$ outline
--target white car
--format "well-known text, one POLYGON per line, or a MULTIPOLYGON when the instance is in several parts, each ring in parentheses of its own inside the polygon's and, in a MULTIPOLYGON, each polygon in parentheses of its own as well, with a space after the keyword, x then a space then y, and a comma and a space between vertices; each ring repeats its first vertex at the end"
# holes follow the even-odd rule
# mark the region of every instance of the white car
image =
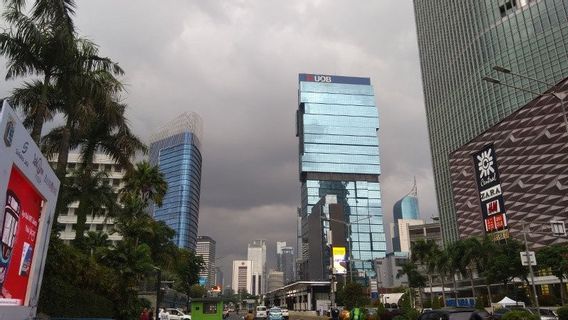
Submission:
POLYGON ((267 310, 266 306, 257 306, 255 310, 255 317, 254 315, 255 320, 260 319, 267 319, 267 310))
POLYGON ((289 318, 289 310, 286 308, 281 308, 281 312, 284 319, 284 320, 288 320, 289 318))
POLYGON ((167 308, 166 310, 169 314, 169 320, 191 320, 191 315, 184 314, 180 309, 171 308, 167 308))

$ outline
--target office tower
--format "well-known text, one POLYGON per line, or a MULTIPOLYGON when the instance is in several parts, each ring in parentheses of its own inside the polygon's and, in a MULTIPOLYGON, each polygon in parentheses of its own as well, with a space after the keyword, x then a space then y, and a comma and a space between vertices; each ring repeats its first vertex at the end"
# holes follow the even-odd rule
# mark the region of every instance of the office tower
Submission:
POLYGON ((284 286, 284 273, 280 271, 276 271, 272 270, 268 273, 268 278, 267 282, 268 282, 267 288, 267 292, 270 292, 275 290, 284 286))
POLYGON ((202 269, 199 273, 200 282, 202 283, 205 282, 205 287, 210 288, 215 285, 218 285, 215 281, 215 273, 216 269, 215 265, 216 247, 216 241, 208 236, 197 236, 196 256, 201 256, 204 262, 204 265, 202 269))
POLYGON ((232 288, 236 294, 243 290, 247 292, 252 294, 253 290, 252 283, 253 278, 252 273, 253 262, 246 260, 233 260, 232 279, 232 288))
MULTIPOLYGON (((352 252, 354 275, 362 274, 373 275, 372 259, 385 257, 386 245, 383 223, 379 178, 380 168, 378 138, 378 116, 373 89, 369 78, 305 74, 299 74, 299 104, 297 112, 297 136, 299 140, 299 171, 301 186, 301 208, 300 215, 303 220, 312 213, 312 209, 325 195, 335 195, 344 208, 344 223, 350 226, 346 237, 352 239, 352 252)), ((302 242, 302 266, 307 258, 307 246, 302 242)), ((306 270, 297 271, 305 277, 306 270)))
POLYGON ((153 215, 155 219, 163 221, 176 232, 173 241, 180 247, 195 250, 196 246, 199 214, 201 175, 201 166, 202 160, 201 151, 202 120, 196 113, 184 113, 166 125, 151 137, 150 152, 150 163, 159 167, 160 172, 162 172, 168 184, 168 189, 163 201, 162 207, 153 206, 153 215))
POLYGON ((259 295, 265 293, 266 271, 266 240, 254 240, 248 244, 247 259, 253 262, 252 267, 252 291, 248 292, 254 295, 259 295))
POLYGON ((215 283, 216 285, 222 287, 220 288, 225 288, 224 279, 224 275, 220 267, 215 267, 215 283))
POLYGON ((509 74, 496 73, 492 68, 497 65, 527 76, 555 84, 568 75, 568 52, 566 44, 568 25, 568 2, 564 0, 510 0, 496 1, 492 0, 466 1, 440 0, 436 1, 414 0, 426 111, 436 187, 437 200, 439 208, 444 240, 450 242, 459 238, 451 187, 449 165, 449 154, 521 107, 534 97, 529 93, 503 86, 496 86, 481 81, 483 76, 499 77, 505 83, 539 92, 546 90, 548 85, 509 74))
POLYGON ((286 246, 286 242, 282 242, 278 241, 276 243, 276 256, 277 258, 276 271, 282 271, 281 266, 281 260, 282 248, 286 246))
POLYGON ((284 280, 283 278, 284 284, 289 284, 295 281, 295 269, 296 261, 294 253, 294 247, 289 246, 282 247, 281 262, 281 270, 279 270, 283 272, 284 280))
POLYGON ((393 219, 394 223, 391 232, 393 236, 393 252, 410 252, 410 244, 408 232, 408 225, 417 225, 422 224, 425 222, 419 219, 419 209, 418 202, 416 180, 410 192, 394 204, 393 211, 393 219))
MULTIPOLYGON (((124 184, 123 179, 127 171, 119 165, 110 157, 101 153, 96 153, 93 158, 92 165, 93 170, 103 172, 107 175, 102 178, 102 183, 113 187, 114 192, 118 193, 124 184)), ((113 243, 122 239, 121 235, 117 233, 113 233, 113 219, 105 215, 92 215, 88 214, 86 224, 86 231, 102 232, 107 234, 109 240, 113 243)), ((75 227, 77 220, 75 212, 79 206, 79 202, 74 202, 69 204, 66 212, 62 212, 58 217, 58 221, 64 228, 60 233, 60 237, 67 245, 71 240, 75 239, 75 227)), ((68 176, 73 170, 77 170, 83 162, 79 153, 69 153, 68 158, 67 170, 68 176)), ((50 161, 51 166, 55 166, 57 158, 53 157, 50 161)))

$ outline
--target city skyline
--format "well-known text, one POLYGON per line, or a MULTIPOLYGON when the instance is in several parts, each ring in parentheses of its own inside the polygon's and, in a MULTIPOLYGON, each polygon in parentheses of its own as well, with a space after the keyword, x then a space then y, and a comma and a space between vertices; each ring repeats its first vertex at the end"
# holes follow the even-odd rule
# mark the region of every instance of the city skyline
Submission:
MULTIPOLYGON (((281 2, 203 3, 175 1, 168 7, 142 0, 134 9, 129 1, 81 2, 76 11, 76 23, 81 33, 98 44, 102 54, 118 62, 125 71, 127 114, 134 133, 148 143, 150 133, 183 112, 194 111, 202 115, 204 124, 203 173, 198 234, 208 234, 217 241, 217 254, 226 279, 231 279, 231 260, 246 257, 246 243, 255 238, 267 239, 267 260, 270 268, 275 266, 275 241, 280 240, 296 246, 296 211, 299 201, 297 173, 297 142, 294 132, 294 114, 297 107, 297 74, 301 72, 370 76, 377 88, 376 101, 381 106, 382 180, 384 207, 390 208, 416 175, 422 190, 420 201, 423 214, 428 217, 436 212, 420 77, 412 3, 391 0, 339 4, 335 3, 294 1, 281 2), (113 6, 112 16, 104 9, 113 6), (226 232, 232 227, 239 232, 226 232)), ((0 84, 0 95, 7 96, 20 81, 5 81, 0 84)), ((6 66, 2 57, 0 68, 6 66)))

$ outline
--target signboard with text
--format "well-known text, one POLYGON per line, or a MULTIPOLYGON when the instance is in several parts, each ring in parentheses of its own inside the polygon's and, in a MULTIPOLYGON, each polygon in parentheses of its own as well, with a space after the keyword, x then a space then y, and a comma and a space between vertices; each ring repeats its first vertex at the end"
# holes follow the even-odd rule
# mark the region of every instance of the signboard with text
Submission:
POLYGON ((35 315, 53 216, 59 188, 59 181, 45 158, 7 102, 4 101, 0 113, 0 202, 5 206, 0 212, 0 295, 0 319, 28 319, 35 315))
POLYGON ((494 144, 486 146, 481 150, 472 155, 478 190, 479 192, 480 206, 486 234, 491 237, 494 241, 509 238, 508 223, 506 213, 505 204, 502 192, 500 178, 494 144))
POLYGON ((299 74, 299 82, 307 82, 330 83, 351 84, 358 85, 370 85, 370 78, 360 77, 352 77, 331 75, 313 74, 299 74))
POLYGON ((346 248, 344 247, 332 247, 333 263, 333 274, 346 274, 347 272, 346 250, 346 248))

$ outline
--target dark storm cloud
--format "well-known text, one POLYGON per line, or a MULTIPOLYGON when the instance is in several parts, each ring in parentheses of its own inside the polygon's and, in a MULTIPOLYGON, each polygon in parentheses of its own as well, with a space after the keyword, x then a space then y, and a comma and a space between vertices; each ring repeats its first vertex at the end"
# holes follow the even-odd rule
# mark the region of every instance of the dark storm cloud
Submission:
MULTIPOLYGON (((202 196, 199 233, 212 236, 217 242, 219 258, 228 278, 233 259, 246 257, 246 244, 253 239, 267 239, 272 252, 278 239, 295 245, 296 211, 300 198, 294 116, 297 105, 297 74, 302 72, 364 76, 371 77, 380 114, 381 177, 385 225, 391 221, 393 203, 410 190, 413 175, 417 178, 423 217, 437 214, 423 102, 412 5, 410 1, 307 1, 303 0, 277 1, 139 1, 98 0, 78 2, 77 21, 81 34, 100 44, 101 52, 119 62, 126 71, 128 114, 135 132, 146 139, 151 132, 184 111, 196 111, 204 120, 202 196)), ((3 84, 1 88, 4 96, 11 84, 3 84)))

